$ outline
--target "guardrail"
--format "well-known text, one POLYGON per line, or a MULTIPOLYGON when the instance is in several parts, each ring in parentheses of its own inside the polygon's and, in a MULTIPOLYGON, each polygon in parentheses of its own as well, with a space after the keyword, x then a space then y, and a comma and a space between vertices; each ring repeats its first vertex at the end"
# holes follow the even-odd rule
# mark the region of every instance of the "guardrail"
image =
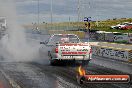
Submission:
POLYGON ((48 33, 51 34, 74 34, 79 35, 77 36, 81 39, 85 38, 85 32, 79 31, 70 31, 58 30, 49 30, 48 33))
POLYGON ((125 61, 132 61, 132 50, 130 49, 125 49, 112 47, 103 46, 96 45, 92 46, 93 55, 104 57, 109 58, 120 60, 125 61))

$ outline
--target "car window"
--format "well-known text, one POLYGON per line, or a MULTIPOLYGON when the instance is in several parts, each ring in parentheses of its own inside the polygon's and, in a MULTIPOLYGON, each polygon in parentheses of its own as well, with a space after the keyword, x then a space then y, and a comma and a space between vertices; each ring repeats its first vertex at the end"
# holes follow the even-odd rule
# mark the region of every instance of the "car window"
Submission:
POLYGON ((49 39, 49 40, 48 44, 51 45, 55 45, 57 43, 76 43, 80 42, 79 38, 75 35, 55 35, 53 36, 49 39))

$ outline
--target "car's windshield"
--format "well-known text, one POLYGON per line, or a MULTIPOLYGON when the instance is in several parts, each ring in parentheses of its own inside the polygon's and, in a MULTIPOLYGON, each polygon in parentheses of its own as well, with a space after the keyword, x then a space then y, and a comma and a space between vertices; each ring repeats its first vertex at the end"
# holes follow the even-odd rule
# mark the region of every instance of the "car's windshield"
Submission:
POLYGON ((56 35, 52 36, 49 40, 48 44, 53 45, 57 43, 76 43, 80 42, 79 38, 75 35, 56 35))

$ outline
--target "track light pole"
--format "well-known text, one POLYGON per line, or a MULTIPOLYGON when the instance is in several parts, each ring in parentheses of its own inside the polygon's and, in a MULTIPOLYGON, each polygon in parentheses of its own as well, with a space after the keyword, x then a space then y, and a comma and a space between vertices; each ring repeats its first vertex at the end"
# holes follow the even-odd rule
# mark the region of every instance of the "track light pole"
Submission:
POLYGON ((51 9, 50 7, 51 11, 51 28, 52 30, 53 18, 53 0, 51 0, 51 9))
POLYGON ((39 13, 40 9, 39 4, 39 0, 38 1, 38 25, 39 27, 40 19, 39 21, 40 15, 40 11, 39 13))

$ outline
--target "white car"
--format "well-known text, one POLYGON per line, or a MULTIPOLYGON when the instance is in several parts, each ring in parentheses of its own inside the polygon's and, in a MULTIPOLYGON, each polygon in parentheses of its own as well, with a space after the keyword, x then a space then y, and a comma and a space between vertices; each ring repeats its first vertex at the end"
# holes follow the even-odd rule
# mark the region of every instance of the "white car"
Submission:
POLYGON ((87 65, 90 60, 91 60, 92 54, 91 47, 89 43, 82 43, 78 37, 77 35, 71 34, 55 34, 51 36, 48 41, 44 42, 40 42, 40 44, 44 44, 44 46, 48 47, 47 53, 50 58, 50 64, 53 65, 54 65, 61 62, 70 61, 81 62, 83 66, 84 65, 87 65))
POLYGON ((119 29, 123 27, 128 24, 130 23, 128 22, 124 22, 124 23, 116 25, 117 26, 111 26, 112 29, 119 29))

